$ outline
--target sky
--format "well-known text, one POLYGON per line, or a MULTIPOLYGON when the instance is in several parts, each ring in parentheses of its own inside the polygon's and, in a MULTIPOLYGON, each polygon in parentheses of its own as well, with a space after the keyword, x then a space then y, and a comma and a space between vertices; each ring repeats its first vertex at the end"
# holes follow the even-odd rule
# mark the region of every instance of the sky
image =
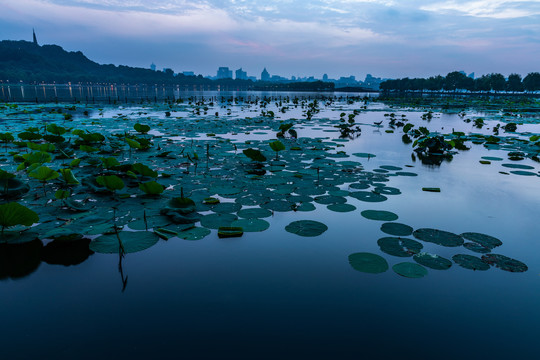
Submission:
POLYGON ((233 71, 241 67, 250 75, 259 77, 264 66, 273 75, 322 78, 325 73, 331 78, 353 75, 361 81, 368 73, 381 78, 426 77, 459 70, 478 75, 490 73, 523 74, 540 70, 540 0, 432 0, 316 0, 312 1, 278 0, 0 0, 0 40, 32 40, 32 28, 36 29, 39 44, 57 44, 69 51, 81 51, 90 59, 99 63, 143 67, 147 68, 154 62, 159 69, 171 68, 176 72, 193 71, 197 74, 216 76, 218 66, 229 66, 233 71))

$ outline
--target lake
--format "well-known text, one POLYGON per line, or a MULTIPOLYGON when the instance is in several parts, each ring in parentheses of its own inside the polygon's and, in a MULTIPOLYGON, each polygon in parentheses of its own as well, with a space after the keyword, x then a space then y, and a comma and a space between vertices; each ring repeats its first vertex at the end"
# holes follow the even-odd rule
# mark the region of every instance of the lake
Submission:
POLYGON ((30 191, 4 198, 1 203, 18 202, 40 216, 30 229, 17 225, 0 247, 0 346, 3 357, 17 359, 50 358, 58 359, 133 358, 239 359, 478 358, 534 358, 538 350, 540 252, 538 216, 540 208, 539 122, 539 113, 526 110, 540 106, 537 98, 528 103, 477 99, 459 109, 425 108, 357 94, 253 93, 203 93, 138 104, 9 103, 0 107, 0 133, 11 133, 16 140, 1 142, 0 168, 30 186, 30 191), (54 178, 40 178, 37 170, 43 166, 51 170, 70 169, 75 181, 63 173, 54 178), (242 237, 219 237, 218 227, 243 227, 242 237), (256 161, 243 153, 248 148, 265 157, 256 161), (122 179, 122 188, 114 189, 113 176, 122 179), (152 196, 153 184, 160 184, 162 193, 152 196), (443 144, 430 152, 428 141, 443 144), (424 143, 426 152, 413 151, 424 143), (40 161, 28 154, 40 153, 40 161))

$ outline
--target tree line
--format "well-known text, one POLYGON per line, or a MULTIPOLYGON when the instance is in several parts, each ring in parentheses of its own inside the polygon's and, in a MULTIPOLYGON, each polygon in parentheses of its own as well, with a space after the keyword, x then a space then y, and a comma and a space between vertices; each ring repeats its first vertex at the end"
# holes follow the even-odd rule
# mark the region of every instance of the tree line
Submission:
POLYGON ((461 72, 455 71, 449 73, 444 77, 440 75, 427 78, 406 78, 383 81, 380 85, 380 90, 387 91, 427 91, 438 92, 442 91, 453 92, 523 92, 525 91, 532 92, 540 90, 540 73, 533 72, 522 78, 520 74, 510 74, 507 79, 501 74, 497 73, 487 74, 475 79, 467 76, 461 72))

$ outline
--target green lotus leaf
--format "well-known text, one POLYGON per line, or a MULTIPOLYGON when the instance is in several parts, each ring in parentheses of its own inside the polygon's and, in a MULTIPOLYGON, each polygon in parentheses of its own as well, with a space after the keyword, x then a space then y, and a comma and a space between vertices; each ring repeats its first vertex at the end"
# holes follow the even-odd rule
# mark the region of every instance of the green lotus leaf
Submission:
POLYGON ((51 161, 52 157, 50 153, 39 151, 38 152, 34 152, 27 154, 23 154, 22 156, 24 160, 25 165, 28 166, 32 164, 43 164, 51 161))
POLYGON ((243 209, 238 211, 237 214, 239 217, 248 219, 261 218, 266 218, 272 216, 272 212, 270 210, 261 208, 251 208, 247 209, 243 209))
POLYGON ((170 200, 169 205, 170 207, 183 214, 186 214, 194 212, 196 210, 196 206, 195 202, 191 199, 186 197, 175 197, 170 200))
POLYGON ((0 225, 2 228, 2 236, 5 228, 14 226, 19 225, 30 226, 35 223, 39 222, 39 217, 37 213, 30 209, 18 203, 14 202, 9 202, 4 204, 0 204, 0 225))
POLYGON ((65 199, 69 197, 70 196, 70 192, 71 191, 67 190, 60 189, 56 191, 54 195, 56 199, 65 199))
POLYGON ((142 148, 141 144, 137 141, 132 139, 126 138, 125 139, 126 142, 130 148, 138 149, 142 149, 142 148))
POLYGON ((413 259, 420 264, 433 269, 440 270, 445 270, 450 268, 453 263, 449 260, 444 258, 438 255, 424 252, 413 255, 413 259))
POLYGON ((285 146, 281 141, 277 140, 276 141, 270 142, 269 145, 271 148, 273 150, 277 152, 284 150, 285 150, 285 146))
POLYGON ((472 232, 465 232, 467 233, 462 233, 461 236, 465 239, 472 241, 484 247, 489 249, 493 249, 503 244, 502 241, 492 236, 480 233, 472 232))
POLYGON ((206 228, 198 227, 194 227, 181 232, 178 235, 179 238, 192 241, 199 240, 209 235, 210 235, 211 231, 206 228))
POLYGON ((348 204, 332 204, 327 206, 328 209, 335 212, 350 212, 356 210, 356 208, 354 205, 348 204))
POLYGON ((364 191, 358 191, 356 192, 352 192, 351 191, 350 196, 364 202, 382 202, 387 200, 387 197, 383 195, 372 192, 364 191))
POLYGON ((53 123, 46 126, 46 130, 51 133, 58 136, 65 134, 67 130, 63 127, 57 125, 53 123))
POLYGON ((108 190, 113 191, 124 189, 125 185, 122 179, 115 175, 110 175, 108 176, 100 176, 96 177, 96 182, 100 185, 106 187, 108 190))
POLYGON ((462 237, 453 233, 435 229, 423 228, 414 231, 413 236, 418 239, 424 241, 429 242, 448 247, 454 247, 463 245, 464 241, 462 237))
POLYGON ((412 234, 413 232, 413 228, 407 225, 400 223, 388 222, 381 225, 381 231, 382 231, 387 234, 397 236, 408 236, 412 234))
POLYGON ((80 183, 76 178, 73 173, 71 169, 66 169, 68 168, 64 169, 60 169, 59 172, 62 176, 62 179, 66 184, 71 185, 76 185, 80 183))
POLYGON ((53 144, 39 144, 28 142, 27 144, 28 148, 34 151, 49 152, 53 152, 57 149, 56 148, 53 144))
POLYGON ((104 168, 109 169, 113 168, 114 167, 120 165, 120 164, 116 158, 114 157, 110 157, 104 158, 106 157, 101 157, 100 159, 102 163, 104 168))
POLYGON ((366 218, 371 220, 384 221, 393 221, 398 219, 398 215, 388 211, 374 210, 365 210, 361 212, 361 215, 366 218))
POLYGON ((284 228, 286 231, 300 236, 309 237, 313 237, 318 236, 325 232, 328 228, 326 225, 320 222, 311 220, 301 220, 292 222, 284 228))
POLYGON ((264 231, 268 229, 270 225, 267 221, 261 219, 253 218, 251 219, 239 219, 232 222, 231 225, 233 227, 239 227, 243 229, 243 231, 248 232, 260 232, 264 231))
POLYGON ((250 148, 243 150, 244 155, 245 155, 251 159, 251 160, 259 162, 263 162, 267 160, 265 156, 262 154, 260 150, 252 149, 253 148, 250 148))
POLYGON ((367 153, 354 153, 351 155, 357 156, 355 157, 366 158, 373 158, 377 156, 375 154, 367 153))
MULTIPOLYGON (((118 233, 125 253, 133 253, 148 249, 157 243, 160 238, 152 232, 148 231, 138 231, 134 232, 128 231, 123 231, 118 233)), ((112 234, 110 235, 103 235, 93 240, 89 246, 90 250, 98 253, 109 254, 119 253, 120 249, 120 243, 116 234, 112 234)))
POLYGON ((147 194, 150 195, 158 195, 164 192, 164 186, 154 181, 148 181, 150 182, 141 183, 139 184, 139 188, 147 194))
POLYGON ((483 261, 479 258, 471 255, 461 254, 457 254, 452 257, 453 261, 462 267, 467 269, 474 270, 479 270, 484 271, 489 269, 491 267, 487 263, 483 261))
POLYGON ((354 253, 348 256, 348 261, 352 268, 356 270, 361 272, 373 274, 377 274, 385 272, 388 270, 389 266, 386 260, 382 257, 378 255, 370 253, 363 252, 359 253, 354 253))
MULTIPOLYGON (((9 178, 7 179, 0 180, 0 193, 3 198, 11 198, 13 199, 21 197, 30 190, 30 186, 18 179, 14 178, 9 178)), ((8 175, 4 175, 7 177, 8 175)))
POLYGON ((213 229, 217 229, 220 227, 225 227, 230 226, 233 221, 237 220, 237 216, 232 214, 226 213, 218 213, 214 214, 211 214, 201 217, 200 221, 202 226, 206 228, 213 229))
POLYGON ((414 255, 420 252, 423 247, 423 245, 417 241, 411 239, 403 238, 385 237, 378 240, 377 243, 383 252, 387 253, 387 254, 399 257, 409 257, 414 255))
POLYGON ((138 132, 144 134, 148 133, 149 130, 150 132, 150 126, 148 125, 137 123, 134 125, 134 129, 138 132))
POLYGON ((423 186, 422 191, 429 192, 439 192, 441 191, 440 188, 432 187, 424 187, 423 186))
POLYGON ((142 176, 151 177, 155 178, 158 177, 158 173, 155 171, 149 168, 148 166, 141 163, 137 163, 132 165, 132 170, 142 176))
POLYGON ((486 254, 481 257, 482 261, 490 265, 494 265, 502 270, 512 272, 524 272, 528 270, 527 265, 517 260, 508 257, 503 255, 495 254, 486 254))
POLYGON ((57 178, 61 175, 59 173, 48 167, 44 166, 40 166, 28 174, 29 176, 41 181, 49 181, 57 178))
POLYGON ((18 134, 18 137, 22 140, 30 140, 30 141, 34 140, 38 140, 42 138, 43 137, 39 134, 34 132, 22 132, 18 134))
POLYGON ((410 278, 421 278, 427 275, 428 271, 420 265, 414 263, 404 262, 402 263, 395 264, 392 268, 396 273, 402 276, 410 278))

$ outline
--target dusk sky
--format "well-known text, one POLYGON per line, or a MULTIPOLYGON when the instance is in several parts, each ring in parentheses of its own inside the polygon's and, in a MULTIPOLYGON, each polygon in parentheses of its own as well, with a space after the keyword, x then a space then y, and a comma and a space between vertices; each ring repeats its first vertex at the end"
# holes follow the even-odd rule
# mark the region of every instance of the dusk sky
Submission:
POLYGON ((306 1, 284 0, 213 0, 201 1, 179 0, 0 0, 0 40, 31 40, 34 27, 40 44, 57 44, 70 51, 81 51, 90 59, 100 63, 147 67, 153 62, 160 68, 169 67, 176 72, 191 71, 205 75, 215 75, 218 66, 227 66, 234 70, 241 67, 251 75, 259 77, 264 66, 272 75, 321 77, 325 72, 332 78, 353 75, 362 81, 367 73, 381 78, 426 77, 461 70, 478 75, 497 72, 506 76, 513 72, 523 74, 540 70, 540 0, 480 0, 474 1, 452 0, 431 1, 419 0, 328 0, 306 1))

